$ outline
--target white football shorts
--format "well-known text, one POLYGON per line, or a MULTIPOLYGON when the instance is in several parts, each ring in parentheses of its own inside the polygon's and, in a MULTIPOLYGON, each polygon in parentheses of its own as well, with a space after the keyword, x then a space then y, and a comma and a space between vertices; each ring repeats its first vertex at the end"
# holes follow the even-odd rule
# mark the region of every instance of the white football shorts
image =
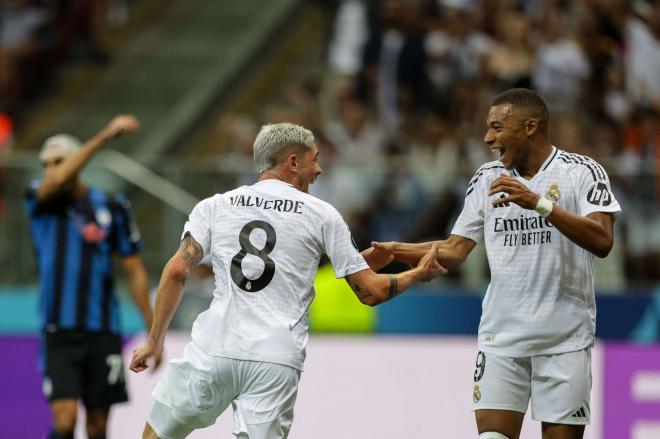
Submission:
POLYGON ((222 357, 208 356, 193 341, 185 347, 183 358, 171 360, 165 374, 152 393, 155 400, 148 418, 149 424, 161 439, 183 439, 194 430, 211 426, 231 403, 234 410, 234 435, 241 439, 279 439, 287 437, 293 420, 293 414, 300 375, 300 371, 288 366, 273 363, 239 360, 222 357))
POLYGON ((591 347, 583 350, 559 354, 516 358, 495 355, 490 353, 478 352, 473 387, 473 410, 488 409, 510 410, 525 413, 531 399, 532 418, 537 421, 551 423, 577 425, 586 425, 590 423, 590 393, 592 384, 591 365, 591 347))

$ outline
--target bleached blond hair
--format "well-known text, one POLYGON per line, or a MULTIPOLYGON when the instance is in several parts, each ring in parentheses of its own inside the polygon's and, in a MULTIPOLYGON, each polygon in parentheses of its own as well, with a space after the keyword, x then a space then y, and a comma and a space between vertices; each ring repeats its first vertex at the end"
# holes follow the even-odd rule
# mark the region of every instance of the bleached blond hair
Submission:
POLYGON ((279 123, 277 124, 270 124, 262 126, 253 144, 253 151, 254 159, 258 172, 261 173, 272 168, 278 164, 278 154, 289 146, 302 146, 311 149, 315 141, 313 133, 309 130, 301 126, 289 123, 279 123))

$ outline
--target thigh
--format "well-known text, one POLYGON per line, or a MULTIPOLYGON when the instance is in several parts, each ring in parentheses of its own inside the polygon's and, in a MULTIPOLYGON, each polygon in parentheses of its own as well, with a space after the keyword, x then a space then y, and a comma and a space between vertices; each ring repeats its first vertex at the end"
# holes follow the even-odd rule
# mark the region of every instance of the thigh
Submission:
POLYGON ((287 437, 293 421, 294 409, 300 376, 300 372, 293 368, 279 364, 234 360, 241 365, 243 384, 240 394, 233 402, 234 412, 234 434, 239 438, 262 439, 278 439, 287 437))
POLYGON ((111 334, 104 334, 88 333, 87 338, 87 354, 85 364, 85 379, 83 383, 83 399, 86 407, 93 408, 106 409, 116 403, 127 401, 127 396, 124 367, 121 351, 122 349, 120 336, 111 334))
POLYGON ((46 397, 50 402, 62 399, 72 399, 76 400, 82 397, 84 372, 83 368, 84 364, 85 351, 82 333, 63 331, 59 332, 45 333, 43 341, 43 349, 42 353, 44 362, 43 391, 46 397))
POLYGON ((233 378, 234 373, 230 359, 208 356, 192 342, 186 346, 183 358, 171 360, 168 364, 164 375, 152 393, 155 400, 148 418, 148 423, 159 436, 175 439, 182 438, 194 430, 212 425, 220 414, 227 408, 236 394, 233 378))
POLYGON ((592 382, 591 369, 591 350, 588 348, 584 350, 554 355, 533 357, 532 362, 532 391, 531 402, 533 419, 550 424, 579 425, 587 425, 590 421, 590 394, 592 382))
POLYGON ((479 433, 492 431, 501 433, 512 439, 519 437, 525 413, 529 404, 531 371, 531 360, 527 358, 514 358, 479 352, 475 363, 473 394, 473 408, 479 433))
POLYGON ((477 357, 473 380, 473 411, 486 409, 515 411, 521 413, 525 413, 529 404, 531 372, 531 362, 529 358, 514 358, 479 352, 477 357))

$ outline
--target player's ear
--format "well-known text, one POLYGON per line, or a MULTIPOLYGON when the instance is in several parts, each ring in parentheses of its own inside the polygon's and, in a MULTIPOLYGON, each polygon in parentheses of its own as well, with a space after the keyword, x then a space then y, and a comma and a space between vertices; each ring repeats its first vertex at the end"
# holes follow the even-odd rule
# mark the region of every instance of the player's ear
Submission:
POLYGON ((292 171, 297 171, 298 165, 298 158, 296 154, 294 153, 290 153, 287 157, 286 161, 288 169, 292 171))
POLYGON ((540 119, 533 118, 529 118, 525 120, 525 128, 527 136, 530 137, 534 135, 538 130, 540 121, 538 120, 540 119))

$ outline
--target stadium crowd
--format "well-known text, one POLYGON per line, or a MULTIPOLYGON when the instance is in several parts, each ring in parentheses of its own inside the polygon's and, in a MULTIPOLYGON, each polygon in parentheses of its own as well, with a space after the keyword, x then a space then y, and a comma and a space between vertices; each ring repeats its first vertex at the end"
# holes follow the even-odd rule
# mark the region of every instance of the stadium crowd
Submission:
POLYGON ((625 212, 620 221, 625 277, 629 283, 660 280, 660 184, 660 1, 588 0, 577 2, 554 0, 422 0, 418 1, 386 0, 371 1, 347 0, 337 3, 333 29, 327 41, 327 61, 323 73, 294 78, 283 90, 282 103, 266 107, 259 116, 229 115, 234 153, 250 155, 251 140, 262 122, 288 120, 312 128, 319 139, 325 176, 312 187, 312 193, 333 203, 346 216, 361 249, 372 239, 418 241, 446 236, 462 204, 467 180, 482 163, 495 159, 483 145, 486 109, 495 94, 512 87, 530 87, 545 96, 551 111, 550 139, 562 149, 595 158, 606 167, 625 212))
POLYGON ((8 0, 0 3, 0 113, 6 113, 19 123, 24 116, 27 104, 42 95, 61 70, 75 60, 89 60, 99 63, 106 63, 111 55, 112 33, 127 21, 134 0, 8 0))

